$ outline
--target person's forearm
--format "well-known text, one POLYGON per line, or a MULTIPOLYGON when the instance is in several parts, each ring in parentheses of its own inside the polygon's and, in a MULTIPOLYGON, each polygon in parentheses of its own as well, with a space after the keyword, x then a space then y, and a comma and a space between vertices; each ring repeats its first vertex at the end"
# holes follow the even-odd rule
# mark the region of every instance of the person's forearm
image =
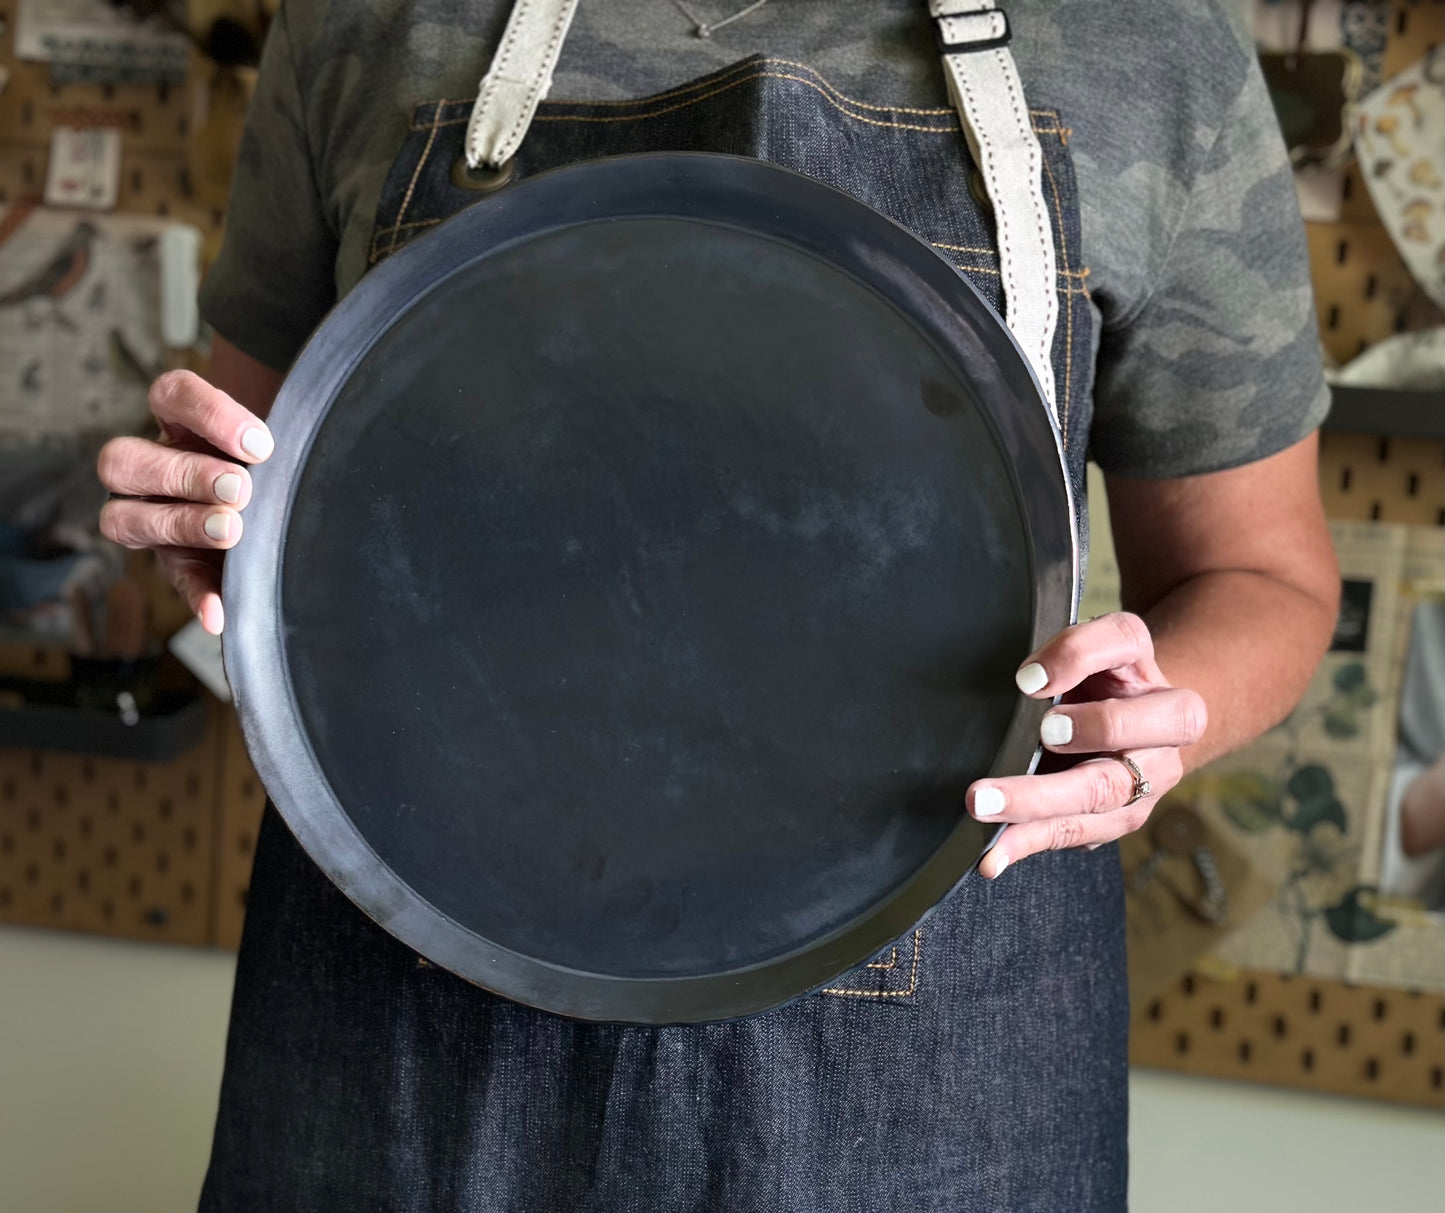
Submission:
POLYGON ((1210 722, 1203 740, 1182 753, 1189 770, 1244 744, 1282 720, 1298 702, 1329 643, 1335 624, 1338 604, 1266 575, 1241 570, 1203 573, 1182 583, 1146 609, 1124 602, 1147 621, 1153 634, 1158 665, 1174 685, 1193 689, 1207 701, 1210 722))
POLYGON ((1409 856, 1417 856, 1445 845, 1445 756, 1441 756, 1429 769, 1416 777, 1404 793, 1400 814, 1400 834, 1402 851, 1409 856))

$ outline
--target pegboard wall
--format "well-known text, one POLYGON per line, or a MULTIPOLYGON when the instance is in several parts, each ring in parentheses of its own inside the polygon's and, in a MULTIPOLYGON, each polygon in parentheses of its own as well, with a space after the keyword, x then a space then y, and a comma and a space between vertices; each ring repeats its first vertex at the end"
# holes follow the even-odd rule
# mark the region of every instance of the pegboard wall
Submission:
MULTIPOLYGON (((202 741, 173 763, 153 764, 63 754, 0 751, 0 919, 155 940, 237 946, 264 792, 246 755, 233 711, 215 703, 202 741)), ((1439 1106, 1445 1052, 1445 998, 1256 972, 1190 975, 1134 1014, 1131 1059, 1150 1066, 1439 1106)), ((199 62, 183 87, 51 86, 46 66, 13 61, 13 5, 0 0, 0 59, 13 73, 0 105, 0 205, 41 191, 52 126, 113 124, 122 131, 123 165, 119 209, 181 217, 202 228, 210 255, 219 244, 228 167, 239 133, 247 80, 222 78, 199 62)), ((1340 223, 1309 225, 1309 241, 1323 339, 1334 357, 1343 362, 1385 335, 1438 321, 1438 314, 1417 289, 1379 225, 1357 171, 1351 169, 1340 223)), ((1321 487, 1331 517, 1445 525, 1445 449, 1439 441, 1326 432, 1321 439, 1321 487)), ((1445 0, 1394 0, 1386 74, 1410 63, 1441 37, 1445 0)), ((69 658, 54 649, 0 649, 0 671, 40 678, 66 678, 69 658)), ((148 581, 158 632, 167 633, 185 619, 185 609, 154 576, 148 581)))
POLYGON ((14 55, 15 16, 13 0, 0 0, 0 62, 11 72, 0 101, 0 208, 17 201, 38 198, 43 191, 52 130, 61 126, 104 127, 120 130, 122 166, 117 207, 121 212, 165 215, 192 223, 203 233, 203 259, 207 264, 219 247, 230 175, 252 79, 250 72, 215 69, 194 52, 185 83, 144 85, 52 84, 48 64, 17 60, 14 55))
POLYGON ((1132 1063, 1218 1077, 1267 1082, 1438 1107, 1445 1101, 1445 999, 1416 992, 1368 988, 1295 976, 1246 971, 1223 978, 1201 974, 1186 975, 1162 995, 1134 1011, 1130 1042, 1132 1063))
MULTIPOLYGON (((1395 333, 1418 330, 1445 321, 1445 316, 1415 283, 1380 222, 1357 164, 1351 164, 1345 173, 1340 221, 1333 223, 1308 223, 1306 227, 1320 333, 1325 348, 1339 364, 1346 363, 1372 344, 1395 333)), ((1445 40, 1445 0, 1392 0, 1382 70, 1385 79, 1408 66, 1445 40)))

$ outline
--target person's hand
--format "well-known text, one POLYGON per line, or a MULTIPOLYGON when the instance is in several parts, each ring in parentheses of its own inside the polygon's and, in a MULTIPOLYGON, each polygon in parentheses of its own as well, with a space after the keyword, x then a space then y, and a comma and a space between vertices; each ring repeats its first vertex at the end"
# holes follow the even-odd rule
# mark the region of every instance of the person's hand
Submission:
POLYGON ((100 529, 107 538, 129 548, 154 549, 165 572, 210 633, 220 634, 224 620, 220 595, 222 554, 241 540, 241 512, 250 501, 253 486, 246 465, 262 462, 271 455, 275 442, 263 421, 223 392, 188 371, 174 371, 157 378, 149 392, 150 407, 160 427, 160 442, 125 436, 108 441, 98 456, 98 472, 103 485, 115 496, 101 510, 100 529))
POLYGON ((968 809, 980 821, 1010 824, 980 863, 981 874, 992 880, 1011 864, 1041 851, 1083 846, 1092 849, 1142 827, 1158 798, 1176 785, 1184 772, 1180 750, 1201 740, 1208 720, 1204 700, 1193 691, 1171 687, 1155 662, 1152 639, 1145 621, 1132 614, 1114 613, 1063 630, 1023 664, 1015 677, 1021 691, 1034 698, 1064 697, 1043 719, 1040 732, 1045 749, 1059 756, 1090 756, 1054 773, 977 781, 967 792, 968 809), (1117 754, 1131 758, 1149 785, 1149 793, 1128 804, 1135 792, 1135 776, 1117 754))

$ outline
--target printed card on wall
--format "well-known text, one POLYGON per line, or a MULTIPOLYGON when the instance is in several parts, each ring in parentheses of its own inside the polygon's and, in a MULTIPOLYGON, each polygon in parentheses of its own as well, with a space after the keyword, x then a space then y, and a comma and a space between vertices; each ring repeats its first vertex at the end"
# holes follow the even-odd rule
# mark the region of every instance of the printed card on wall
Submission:
POLYGON ((154 217, 85 214, 41 208, 22 210, 18 203, 0 219, 0 445, 71 444, 87 434, 111 434, 138 431, 148 420, 147 390, 161 362, 159 237, 168 222, 154 217))
POLYGON ((1445 547, 1439 529, 1335 522, 1332 527, 1346 588, 1334 642, 1301 704, 1283 724, 1259 740, 1190 776, 1164 803, 1187 803, 1235 842, 1276 886, 1275 896, 1213 952, 1215 960, 1229 965, 1428 990, 1445 989, 1445 915, 1427 912, 1419 900, 1381 893, 1382 855, 1390 837, 1388 813, 1397 762, 1399 702, 1412 619, 1421 595, 1445 590, 1445 547))

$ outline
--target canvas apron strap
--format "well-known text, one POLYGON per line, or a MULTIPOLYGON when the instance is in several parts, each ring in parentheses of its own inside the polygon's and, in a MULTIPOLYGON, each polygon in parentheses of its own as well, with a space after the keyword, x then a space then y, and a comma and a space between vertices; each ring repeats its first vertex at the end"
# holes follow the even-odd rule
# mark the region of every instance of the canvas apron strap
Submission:
POLYGON ((1057 410, 1051 354, 1058 313, 1055 250, 1042 190, 1042 154, 1010 49, 1010 30, 1007 15, 990 0, 929 0, 930 13, 937 19, 938 46, 942 54, 948 88, 994 210, 1006 321, 1037 377, 1056 420, 1057 410))
MULTIPOLYGON (((1008 44, 1010 33, 1006 14, 990 0, 928 0, 930 13, 936 20, 948 87, 995 213, 1006 320, 1040 382, 1051 410, 1057 415, 1051 353, 1058 312, 1054 246, 1041 187, 1042 155, 1008 44)), ((480 86, 467 128, 466 157, 469 168, 497 167, 509 159, 523 140, 538 105, 546 93, 579 0, 516 0, 495 56, 480 86)))
POLYGON ((523 140, 540 101, 547 95, 561 50, 579 0, 516 0, 494 59, 480 83, 478 95, 469 120, 465 143, 467 165, 474 170, 484 165, 496 168, 508 160, 523 140))

